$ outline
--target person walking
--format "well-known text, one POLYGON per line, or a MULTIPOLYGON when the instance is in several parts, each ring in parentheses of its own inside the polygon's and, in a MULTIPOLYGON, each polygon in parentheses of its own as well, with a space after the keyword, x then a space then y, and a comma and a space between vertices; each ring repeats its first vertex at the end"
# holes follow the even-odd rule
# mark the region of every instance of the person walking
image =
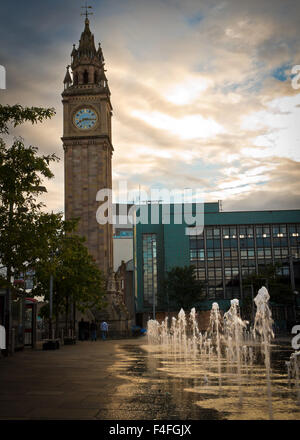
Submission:
POLYGON ((102 339, 105 340, 107 338, 108 334, 108 326, 107 322, 103 321, 101 324, 101 329, 102 339))
POLYGON ((97 339, 97 326, 95 321, 92 321, 91 326, 90 324, 91 338, 92 341, 96 341, 97 339))

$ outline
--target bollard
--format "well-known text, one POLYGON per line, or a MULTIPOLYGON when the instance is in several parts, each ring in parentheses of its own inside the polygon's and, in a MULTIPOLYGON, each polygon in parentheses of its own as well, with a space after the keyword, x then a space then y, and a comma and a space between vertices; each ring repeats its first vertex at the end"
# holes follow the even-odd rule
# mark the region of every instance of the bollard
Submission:
POLYGON ((15 350, 15 328, 12 328, 11 331, 11 354, 13 354, 15 350))

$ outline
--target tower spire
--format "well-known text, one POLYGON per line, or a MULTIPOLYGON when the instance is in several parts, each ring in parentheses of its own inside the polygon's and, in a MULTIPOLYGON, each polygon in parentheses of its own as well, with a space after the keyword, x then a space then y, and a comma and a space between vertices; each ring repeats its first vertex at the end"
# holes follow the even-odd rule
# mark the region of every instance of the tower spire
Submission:
POLYGON ((86 3, 85 6, 82 6, 81 9, 85 9, 85 12, 83 13, 81 13, 81 15, 86 17, 85 22, 87 25, 89 22, 88 16, 90 15, 93 15, 93 12, 88 12, 88 9, 92 9, 92 6, 88 6, 86 1, 86 3))

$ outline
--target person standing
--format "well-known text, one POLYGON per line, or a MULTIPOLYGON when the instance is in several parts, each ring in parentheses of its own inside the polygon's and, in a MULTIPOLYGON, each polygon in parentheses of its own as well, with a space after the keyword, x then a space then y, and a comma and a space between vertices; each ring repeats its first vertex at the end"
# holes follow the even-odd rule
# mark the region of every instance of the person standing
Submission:
POLYGON ((107 338, 108 334, 108 326, 107 322, 103 321, 101 324, 101 329, 102 339, 105 340, 107 338))
POLYGON ((92 341, 96 341, 97 339, 97 326, 95 322, 96 321, 92 321, 91 326, 90 324, 91 338, 92 341))

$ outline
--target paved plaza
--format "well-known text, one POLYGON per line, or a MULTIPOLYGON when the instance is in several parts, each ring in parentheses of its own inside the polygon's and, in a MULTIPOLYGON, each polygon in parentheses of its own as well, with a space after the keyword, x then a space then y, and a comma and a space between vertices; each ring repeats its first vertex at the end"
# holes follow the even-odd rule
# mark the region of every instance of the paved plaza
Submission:
MULTIPOLYGON (((266 394, 265 373, 256 366, 256 373, 244 377, 241 390, 244 401, 242 408, 239 402, 239 390, 235 370, 223 372, 222 390, 217 384, 218 378, 213 369, 213 363, 209 364, 194 363, 190 360, 168 358, 167 352, 156 353, 148 343, 146 337, 133 339, 79 342, 75 345, 63 346, 57 351, 49 351, 26 349, 9 358, 0 358, 0 420, 12 419, 31 420, 205 420, 244 419, 268 419, 268 400, 266 394), (204 381, 205 375, 210 375, 209 383, 204 381)), ((273 347, 273 360, 274 364, 272 392, 272 399, 274 418, 299 420, 300 414, 297 402, 296 389, 289 389, 287 381, 287 375, 282 366, 279 370, 276 364, 283 366, 291 351, 287 341, 278 341, 273 347)))
POLYGON ((77 342, 75 346, 63 346, 57 351, 47 351, 26 349, 8 358, 0 358, 0 419, 66 419, 70 420, 97 419, 123 420, 128 419, 143 420, 193 418, 205 418, 208 414, 193 414, 189 408, 190 402, 178 393, 178 384, 174 384, 172 392, 172 383, 168 382, 168 390, 156 370, 155 359, 148 358, 141 346, 147 341, 144 337, 138 339, 77 342), (178 404, 174 403, 174 391, 176 391, 178 404))

